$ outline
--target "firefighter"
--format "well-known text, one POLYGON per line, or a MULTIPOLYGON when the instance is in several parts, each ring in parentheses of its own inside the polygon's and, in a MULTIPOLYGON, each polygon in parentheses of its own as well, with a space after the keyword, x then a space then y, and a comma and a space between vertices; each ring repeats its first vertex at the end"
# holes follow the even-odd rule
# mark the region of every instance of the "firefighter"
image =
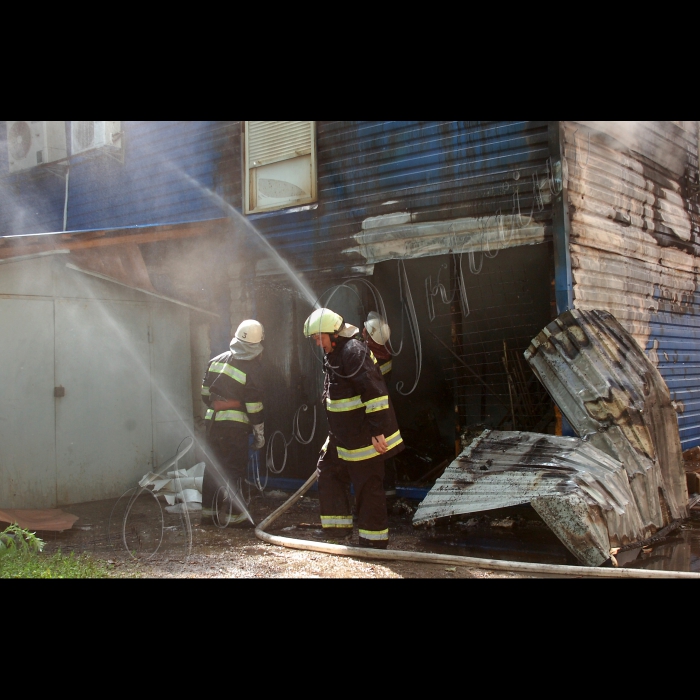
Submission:
MULTIPOLYGON (((390 337, 390 328, 385 319, 378 312, 373 311, 368 314, 362 333, 363 338, 367 343, 374 356, 378 361, 378 365, 387 386, 389 386, 392 369, 392 354, 387 345, 390 337)), ((396 499, 396 468, 394 458, 389 458, 384 463, 385 470, 384 485, 386 499, 396 499)))
POLYGON ((390 327, 382 316, 376 312, 373 311, 369 313, 362 332, 363 337, 372 351, 378 362, 379 367, 385 380, 388 385, 392 368, 392 354, 387 346, 390 336, 390 327))
POLYGON ((304 334, 324 350, 324 388, 322 397, 329 425, 329 434, 318 461, 318 482, 321 519, 325 533, 332 539, 343 539, 353 534, 353 520, 350 486, 354 488, 360 546, 385 549, 389 540, 388 519, 383 485, 384 461, 403 450, 404 446, 384 380, 374 357, 366 344, 353 336, 359 334, 359 329, 345 322, 341 316, 331 310, 322 308, 313 312, 304 324, 304 334))
POLYGON ((209 462, 205 471, 202 488, 203 508, 202 513, 203 523, 212 518, 218 526, 251 524, 241 496, 240 485, 246 475, 249 447, 249 434, 253 434, 252 450, 264 447, 264 415, 262 391, 262 370, 261 357, 263 350, 264 328, 256 320, 245 320, 238 327, 230 345, 230 350, 210 360, 202 387, 202 399, 208 408, 205 419, 209 462))

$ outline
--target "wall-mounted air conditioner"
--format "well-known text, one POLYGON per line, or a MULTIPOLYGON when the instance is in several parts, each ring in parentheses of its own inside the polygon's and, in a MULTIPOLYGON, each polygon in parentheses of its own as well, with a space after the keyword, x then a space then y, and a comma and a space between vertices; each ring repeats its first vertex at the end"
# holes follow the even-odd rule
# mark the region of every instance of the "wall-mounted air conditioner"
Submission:
POLYGON ((116 148, 121 146, 121 121, 71 121, 72 156, 89 151, 106 147, 114 147, 116 148))
POLYGON ((30 169, 40 165, 61 160, 67 158, 65 121, 7 121, 7 137, 10 172, 16 172, 30 169))

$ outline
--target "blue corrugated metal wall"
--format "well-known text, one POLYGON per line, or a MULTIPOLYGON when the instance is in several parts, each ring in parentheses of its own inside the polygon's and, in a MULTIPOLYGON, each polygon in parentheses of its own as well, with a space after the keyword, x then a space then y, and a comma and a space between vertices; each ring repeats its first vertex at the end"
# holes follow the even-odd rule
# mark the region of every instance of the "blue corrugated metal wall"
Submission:
MULTIPOLYGON (((318 208, 303 212, 279 212, 251 217, 256 226, 304 270, 339 268, 338 250, 353 244, 352 237, 366 217, 410 210, 419 222, 511 212, 512 192, 503 191, 503 185, 519 170, 522 205, 527 214, 532 203, 528 195, 530 172, 541 172, 548 157, 547 122, 346 122, 317 122, 319 199, 318 208)), ((68 231, 196 221, 225 216, 227 209, 205 192, 209 188, 240 211, 241 205, 241 166, 240 121, 126 121, 122 123, 125 142, 124 164, 108 158, 76 157, 72 158, 68 206, 68 231)), ((64 185, 61 179, 35 169, 27 173, 3 176, 0 189, 4 204, 0 216, 0 230, 4 235, 62 230, 64 185)), ((0 169, 7 170, 6 128, 0 122, 0 169)))
MULTIPOLYGON (((659 311, 652 313, 649 323, 649 340, 647 350, 658 362, 658 368, 671 393, 672 400, 676 402, 681 443, 684 450, 700 445, 700 294, 696 265, 694 277, 695 288, 692 292, 673 290, 655 285, 653 298, 659 311)), ((674 231, 668 228, 667 221, 671 217, 655 214, 658 240, 697 257, 700 246, 700 203, 697 196, 688 196, 687 182, 681 178, 679 184, 690 225, 691 241, 679 240, 674 231)), ((686 176, 698 181, 697 139, 683 133, 687 154, 686 176)))
POLYGON ((659 311, 652 314, 650 322, 650 338, 646 352, 657 360, 659 370, 669 388, 672 398, 678 406, 678 424, 683 450, 689 449, 700 444, 700 319, 698 315, 700 297, 696 291, 683 307, 678 303, 663 298, 657 287, 654 299, 658 304, 659 311))
MULTIPOLYGON (((67 229, 72 231, 198 221, 226 216, 226 209, 205 191, 211 190, 240 208, 240 122, 208 121, 126 121, 121 123, 124 133, 124 164, 110 157, 75 156, 71 160, 67 229)), ((63 227, 65 181, 41 168, 15 174, 8 174, 5 122, 0 122, 0 173, 5 173, 0 179, 0 234, 7 235, 60 231, 63 227)))
MULTIPOLYGON (((225 211, 204 190, 219 190, 220 173, 226 157, 240 158, 227 146, 232 132, 232 123, 215 121, 128 121, 122 123, 125 141, 124 164, 104 159, 76 161, 71 175, 68 226, 70 230, 198 221, 225 216, 225 211)), ((237 129, 235 125, 233 131, 238 139, 237 129)))
MULTIPOLYGON (((505 214, 511 214, 513 189, 504 187, 504 183, 513 183, 513 174, 518 171, 521 205, 525 216, 532 207, 532 173, 543 175, 549 154, 548 122, 521 121, 485 122, 393 121, 360 122, 342 121, 317 121, 319 208, 303 212, 266 214, 250 217, 278 249, 283 250, 301 271, 332 270, 338 275, 348 272, 351 261, 338 255, 340 251, 354 245, 353 235, 358 232, 362 221, 369 217, 410 210, 416 221, 437 221, 463 217, 493 216, 499 209, 505 214)), ((551 217, 548 208, 535 214, 539 221, 548 221, 551 217)))

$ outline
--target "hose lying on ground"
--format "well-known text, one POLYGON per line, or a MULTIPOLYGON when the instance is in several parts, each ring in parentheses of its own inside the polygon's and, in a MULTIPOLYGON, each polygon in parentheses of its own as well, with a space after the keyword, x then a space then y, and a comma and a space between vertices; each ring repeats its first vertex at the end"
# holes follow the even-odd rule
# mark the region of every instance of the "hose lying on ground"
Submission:
POLYGON ((427 553, 392 550, 378 550, 301 540, 267 534, 265 530, 296 503, 313 485, 318 477, 315 471, 301 488, 256 527, 255 533, 258 538, 269 543, 295 549, 378 560, 413 562, 442 565, 446 564, 491 570, 544 576, 647 579, 656 578, 689 578, 700 579, 700 573, 617 568, 601 568, 578 566, 540 564, 427 553))

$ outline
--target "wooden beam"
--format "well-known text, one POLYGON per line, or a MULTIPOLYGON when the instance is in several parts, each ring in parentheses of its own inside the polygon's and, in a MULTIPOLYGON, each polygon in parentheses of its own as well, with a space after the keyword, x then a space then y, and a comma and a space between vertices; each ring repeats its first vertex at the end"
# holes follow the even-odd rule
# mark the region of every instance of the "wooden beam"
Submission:
POLYGON ((96 238, 97 232, 86 232, 82 238, 80 233, 34 236, 28 237, 37 242, 27 243, 27 237, 12 239, 5 238, 0 240, 4 245, 0 249, 0 259, 29 255, 55 250, 82 250, 101 247, 129 244, 142 244, 200 236, 223 231, 228 223, 227 219, 210 222, 205 226, 201 224, 173 226, 165 228, 154 227, 158 230, 141 233, 127 233, 106 237, 96 238))

